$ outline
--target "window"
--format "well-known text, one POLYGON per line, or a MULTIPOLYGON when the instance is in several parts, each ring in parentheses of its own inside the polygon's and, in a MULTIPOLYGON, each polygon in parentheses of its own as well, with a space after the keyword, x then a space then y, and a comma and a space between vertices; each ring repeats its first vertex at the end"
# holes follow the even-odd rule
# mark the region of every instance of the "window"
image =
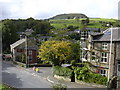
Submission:
POLYGON ((102 42, 102 48, 103 50, 107 50, 108 46, 108 44, 104 42, 103 44, 102 42))
POLYGON ((106 76, 106 70, 102 69, 101 68, 100 73, 102 76, 106 76))
POLYGON ((101 62, 107 62, 107 55, 108 57, 107 53, 101 53, 101 62))
POLYGON ((96 59, 95 52, 92 52, 92 60, 95 60, 96 59))
POLYGON ((23 52, 23 49, 17 49, 17 52, 23 52))
POLYGON ((81 31, 81 40, 84 40, 88 38, 88 31, 81 31))
POLYGON ((28 60, 32 60, 32 56, 28 56, 28 60))
POLYGON ((120 73, 120 64, 118 64, 118 70, 120 73))
POLYGON ((29 50, 28 53, 28 55, 32 55, 32 50, 29 50))

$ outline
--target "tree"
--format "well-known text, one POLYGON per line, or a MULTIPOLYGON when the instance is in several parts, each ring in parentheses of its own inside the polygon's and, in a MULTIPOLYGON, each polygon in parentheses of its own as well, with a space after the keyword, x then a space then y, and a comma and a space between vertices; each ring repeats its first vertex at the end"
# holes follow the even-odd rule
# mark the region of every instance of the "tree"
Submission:
POLYGON ((49 33, 50 33, 51 36, 54 36, 50 39, 55 40, 65 40, 67 35, 68 35, 67 32, 71 31, 69 29, 63 30, 61 30, 51 29, 49 33))
POLYGON ((10 48, 10 44, 11 44, 17 40, 18 40, 18 36, 16 32, 16 28, 14 26, 14 22, 11 20, 4 20, 6 21, 2 22, 2 38, 3 46, 2 44, 3 51, 4 51, 8 50, 8 52, 10 48))
POLYGON ((49 31, 51 27, 50 23, 48 21, 40 20, 34 20, 33 18, 30 18, 26 19, 20 19, 16 20, 12 19, 7 19, 3 20, 0 22, 0 26, 2 29, 1 28, 2 32, 2 44, 3 42, 2 48, 3 52, 7 52, 7 54, 9 50, 10 52, 10 44, 14 43, 15 42, 19 39, 19 35, 18 34, 19 32, 23 32, 27 29, 33 29, 34 31, 33 37, 34 36, 36 36, 36 34, 48 34, 49 31))
POLYGON ((41 60, 46 60, 50 61, 53 65, 60 65, 64 63, 71 62, 69 61, 76 57, 76 55, 79 55, 77 54, 76 54, 72 51, 75 51, 71 49, 73 49, 72 45, 73 43, 66 41, 47 41, 45 42, 40 46, 38 58, 41 58, 41 60))

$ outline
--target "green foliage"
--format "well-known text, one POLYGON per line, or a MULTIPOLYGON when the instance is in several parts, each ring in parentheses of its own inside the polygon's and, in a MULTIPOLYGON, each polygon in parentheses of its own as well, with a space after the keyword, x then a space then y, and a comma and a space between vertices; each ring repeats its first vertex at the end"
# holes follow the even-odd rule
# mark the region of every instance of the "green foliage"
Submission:
POLYGON ((70 59, 71 61, 74 57, 75 59, 79 56, 76 56, 80 54, 78 53, 79 51, 77 50, 78 52, 73 52, 73 51, 77 51, 72 49, 76 49, 72 47, 73 45, 73 43, 68 41, 47 41, 43 43, 42 44, 41 46, 40 46, 38 58, 41 58, 41 60, 45 60, 49 61, 54 65, 61 65, 61 64, 66 62, 70 62, 70 59))
POLYGON ((73 77, 72 76, 72 72, 74 72, 69 68, 58 66, 54 66, 53 69, 53 75, 63 76, 69 78, 73 77))
POLYGON ((3 85, 0 85, 0 90, 18 90, 18 89, 5 84, 1 84, 3 85))
POLYGON ((60 84, 55 84, 57 85, 54 85, 51 87, 56 89, 54 90, 67 90, 67 86, 60 84))
POLYGON ((71 60, 71 65, 75 65, 76 61, 75 60, 71 60))
POLYGON ((107 81, 107 77, 102 76, 102 75, 90 72, 88 68, 84 66, 85 67, 77 67, 75 68, 74 66, 74 70, 75 74, 77 80, 79 80, 91 83, 95 83, 99 84, 106 85, 107 81))
POLYGON ((120 20, 118 20, 112 25, 115 27, 120 27, 120 20))
POLYGON ((55 19, 53 20, 57 19, 59 20, 62 19, 80 19, 82 16, 82 18, 86 18, 88 17, 84 14, 78 13, 72 13, 68 14, 60 14, 55 16, 49 19, 55 19))
POLYGON ((5 51, 9 52, 10 48, 10 44, 14 42, 18 39, 18 36, 16 32, 17 32, 17 30, 15 26, 14 25, 13 21, 11 20, 6 20, 0 23, 2 23, 2 41, 3 45, 2 46, 4 53, 5 51))
POLYGON ((66 28, 69 29, 72 31, 76 29, 78 29, 78 27, 71 25, 70 25, 66 28))
MULTIPOLYGON (((67 27, 72 26, 81 28, 82 24, 82 22, 81 24, 82 20, 83 20, 84 23, 84 21, 87 22, 84 20, 87 20, 83 18, 83 19, 81 19, 77 20, 77 21, 74 19, 68 19, 66 20, 62 19, 50 20, 51 25, 57 29, 61 29, 62 27, 62 29, 67 27)), ((120 26, 119 22, 120 24, 120 22, 115 20, 116 19, 112 19, 98 18, 88 18, 90 19, 86 21, 90 23, 84 24, 87 25, 88 28, 104 28, 105 30, 106 26, 104 26, 108 23, 114 23, 113 27, 114 26, 120 26)))
POLYGON ((20 19, 16 20, 10 19, 2 20, 2 22, 0 22, 0 29, 2 26, 2 38, 3 46, 2 44, 3 51, 10 50, 10 44, 11 44, 18 40, 19 38, 19 34, 18 36, 17 32, 23 32, 27 29, 33 29, 34 31, 33 36, 36 36, 36 34, 47 34, 49 31, 51 27, 50 23, 48 21, 40 20, 34 20, 33 18, 30 18, 26 19, 20 19))
POLYGON ((22 54, 22 57, 21 62, 25 63, 26 59, 26 55, 24 54, 22 54))
POLYGON ((51 36, 54 36, 50 39, 53 40, 65 40, 67 36, 67 31, 68 33, 69 29, 65 30, 61 30, 51 29, 50 32, 51 36))

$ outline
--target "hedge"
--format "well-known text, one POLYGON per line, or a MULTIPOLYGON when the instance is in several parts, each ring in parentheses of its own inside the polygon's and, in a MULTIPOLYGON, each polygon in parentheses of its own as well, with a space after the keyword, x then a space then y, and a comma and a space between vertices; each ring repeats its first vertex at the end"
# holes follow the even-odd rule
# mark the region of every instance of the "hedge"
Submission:
POLYGON ((54 66, 53 69, 53 75, 63 76, 69 78, 73 77, 72 76, 72 72, 74 71, 69 68, 58 66, 54 66))

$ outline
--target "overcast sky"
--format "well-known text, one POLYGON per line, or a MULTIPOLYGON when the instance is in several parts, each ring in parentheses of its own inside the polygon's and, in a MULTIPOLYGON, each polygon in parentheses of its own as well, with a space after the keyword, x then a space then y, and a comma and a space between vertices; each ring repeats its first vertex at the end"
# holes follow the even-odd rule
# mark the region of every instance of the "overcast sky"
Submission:
POLYGON ((119 0, 0 0, 0 11, 1 11, 0 15, 0 19, 5 19, 9 18, 12 19, 23 18, 27 18, 32 17, 36 19, 45 19, 49 18, 58 14, 77 13, 82 13, 88 16, 88 17, 92 17, 109 18, 113 18, 117 19, 118 17, 118 4, 119 0))

